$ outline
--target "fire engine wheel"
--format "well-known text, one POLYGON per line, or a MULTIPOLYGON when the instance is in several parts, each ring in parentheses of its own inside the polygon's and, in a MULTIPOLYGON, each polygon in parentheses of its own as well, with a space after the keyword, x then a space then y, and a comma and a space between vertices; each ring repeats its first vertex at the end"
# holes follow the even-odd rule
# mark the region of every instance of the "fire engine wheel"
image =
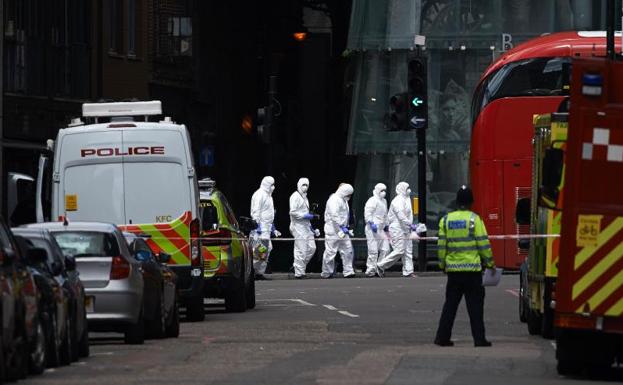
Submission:
POLYGON ((541 334, 542 330, 542 317, 540 313, 536 311, 528 309, 527 312, 527 321, 528 331, 530 335, 537 335, 541 334))

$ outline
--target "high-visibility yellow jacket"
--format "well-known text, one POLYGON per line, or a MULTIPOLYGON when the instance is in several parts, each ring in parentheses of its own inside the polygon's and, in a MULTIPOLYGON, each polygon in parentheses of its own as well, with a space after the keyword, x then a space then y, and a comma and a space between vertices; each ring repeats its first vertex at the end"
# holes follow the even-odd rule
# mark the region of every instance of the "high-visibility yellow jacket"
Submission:
POLYGON ((468 210, 459 210, 449 213, 440 220, 438 238, 438 255, 440 268, 448 272, 474 272, 481 271, 483 265, 488 268, 493 268, 495 265, 493 260, 491 248, 484 223, 478 215, 468 210))

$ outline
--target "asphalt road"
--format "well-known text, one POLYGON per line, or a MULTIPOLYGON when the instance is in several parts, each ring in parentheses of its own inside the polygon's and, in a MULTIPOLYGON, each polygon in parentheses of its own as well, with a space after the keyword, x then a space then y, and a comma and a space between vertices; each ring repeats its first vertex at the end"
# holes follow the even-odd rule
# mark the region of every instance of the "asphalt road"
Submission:
MULTIPOLYGON (((46 371, 43 376, 28 379, 21 383, 44 384, 296 384, 504 384, 575 384, 593 383, 586 379, 571 379, 558 376, 555 369, 555 346, 551 341, 529 336, 517 316, 517 276, 504 276, 499 287, 487 288, 485 315, 488 338, 494 343, 491 348, 474 348, 464 304, 460 309, 454 329, 455 347, 441 348, 432 344, 443 300, 445 277, 435 276, 412 278, 305 280, 278 280, 257 282, 258 308, 239 314, 225 313, 219 304, 209 304, 207 319, 201 323, 183 323, 180 338, 148 341, 143 346, 128 346, 116 335, 92 335, 92 357, 70 366, 46 371)), ((622 369, 615 369, 605 377, 609 381, 623 381, 622 369)))

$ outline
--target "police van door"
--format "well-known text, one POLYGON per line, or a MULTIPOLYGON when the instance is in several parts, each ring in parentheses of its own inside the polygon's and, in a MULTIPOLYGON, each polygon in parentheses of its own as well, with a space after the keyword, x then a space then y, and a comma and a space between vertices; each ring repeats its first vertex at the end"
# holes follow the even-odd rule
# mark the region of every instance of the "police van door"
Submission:
POLYGON ((63 136, 58 152, 61 177, 59 193, 57 198, 58 215, 65 215, 69 221, 93 221, 115 223, 122 223, 125 218, 125 209, 124 194, 122 138, 121 131, 93 131, 63 136))

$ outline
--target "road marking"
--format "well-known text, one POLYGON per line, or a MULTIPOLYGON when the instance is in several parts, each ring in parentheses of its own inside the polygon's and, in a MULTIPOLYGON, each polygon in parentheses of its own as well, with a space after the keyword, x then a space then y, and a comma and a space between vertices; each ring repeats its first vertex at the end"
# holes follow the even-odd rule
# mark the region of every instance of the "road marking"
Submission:
POLYGON ((519 297, 520 296, 517 289, 509 289, 505 291, 516 297, 519 297))
POLYGON ((335 311, 338 309, 336 308, 335 307, 331 305, 328 305, 324 304, 326 305, 322 305, 326 308, 330 310, 335 311))
POLYGON ((293 299, 288 299, 293 302, 297 302, 303 305, 308 306, 316 306, 315 304, 311 303, 308 302, 301 299, 295 298, 293 299))
POLYGON ((89 354, 92 356, 110 356, 114 355, 114 352, 97 352, 99 353, 95 353, 89 354))
POLYGON ((353 318, 358 318, 359 316, 360 315, 353 314, 347 311, 338 311, 338 313, 339 313, 346 316, 353 318))

